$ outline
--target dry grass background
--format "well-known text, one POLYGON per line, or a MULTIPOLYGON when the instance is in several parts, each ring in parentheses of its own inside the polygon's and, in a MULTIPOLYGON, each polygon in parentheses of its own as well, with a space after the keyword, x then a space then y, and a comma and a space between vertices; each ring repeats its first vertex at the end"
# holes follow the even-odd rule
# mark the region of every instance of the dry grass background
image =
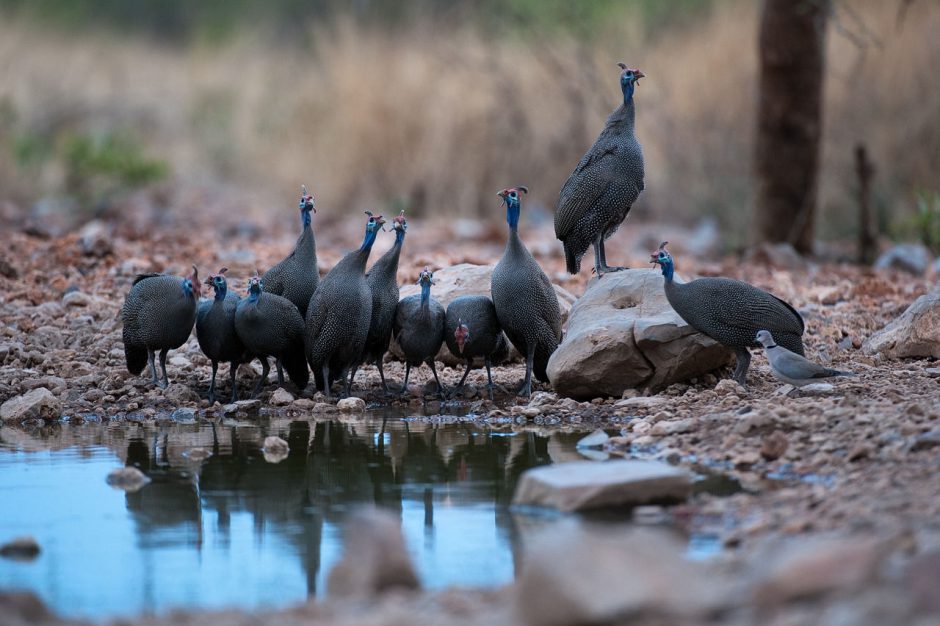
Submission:
MULTIPOLYGON (((757 2, 729 0, 691 20, 652 33, 640 20, 623 19, 586 44, 554 32, 551 37, 491 35, 469 26, 417 23, 393 31, 344 21, 314 30, 312 50, 245 35, 221 46, 168 47, 113 35, 56 36, 17 20, 0 23, 0 145, 0 196, 21 206, 64 189, 62 166, 53 159, 28 169, 18 165, 9 147, 20 136, 40 136, 52 143, 71 133, 133 132, 148 154, 167 161, 175 187, 227 185, 246 213, 294 200, 299 182, 309 184, 326 216, 348 210, 409 208, 412 213, 477 216, 497 211, 496 190, 522 182, 532 188, 530 207, 552 210, 560 186, 619 100, 617 60, 642 68, 647 75, 638 90, 638 132, 646 153, 648 184, 635 215, 693 222, 705 214, 718 218, 728 247, 740 244, 746 234, 753 187, 750 172, 756 91, 757 2)), ((850 0, 837 4, 837 28, 831 31, 827 82, 821 223, 823 236, 851 235, 854 228, 852 147, 866 142, 877 168, 876 201, 884 216, 900 216, 911 210, 916 189, 939 189, 940 152, 940 2, 913 2, 899 24, 897 2, 850 0), (867 41, 861 46, 838 32, 840 27, 867 41)))

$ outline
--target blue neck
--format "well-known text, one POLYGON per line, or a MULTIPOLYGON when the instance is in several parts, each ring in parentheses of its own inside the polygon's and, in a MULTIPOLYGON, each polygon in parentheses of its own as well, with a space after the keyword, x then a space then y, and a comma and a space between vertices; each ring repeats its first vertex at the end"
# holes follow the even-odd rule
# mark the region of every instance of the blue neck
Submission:
POLYGON ((193 286, 191 280, 187 278, 183 280, 182 288, 184 294, 187 298, 191 298, 193 295, 193 286))
POLYGON ((396 229, 396 244, 402 244, 404 240, 405 236, 405 230, 403 229, 396 229))
POLYGON ((365 237, 362 245, 359 251, 365 251, 370 249, 373 245, 376 238, 377 231, 375 230, 367 229, 365 237))
POLYGON ((223 283, 220 285, 214 285, 215 289, 215 300, 220 301, 225 299, 227 292, 227 283, 223 283))
POLYGON ((507 202, 507 221, 511 230, 517 230, 520 214, 520 204, 518 200, 509 199, 507 202))
POLYGON ((674 268, 673 264, 670 260, 662 264, 662 274, 664 275, 666 283, 672 283, 673 280, 674 268))
POLYGON ((302 225, 302 229, 305 229, 311 226, 311 210, 302 210, 301 213, 302 225))
POLYGON ((421 286, 421 302, 423 307, 427 307, 429 303, 430 293, 430 289, 431 285, 430 282, 422 281, 421 286))
POLYGON ((248 300, 251 302, 257 302, 260 297, 261 293, 261 289, 253 286, 249 288, 249 293, 248 300))
POLYGON ((635 87, 635 81, 630 81, 626 83, 622 83, 622 89, 624 100, 624 104, 632 103, 635 87))

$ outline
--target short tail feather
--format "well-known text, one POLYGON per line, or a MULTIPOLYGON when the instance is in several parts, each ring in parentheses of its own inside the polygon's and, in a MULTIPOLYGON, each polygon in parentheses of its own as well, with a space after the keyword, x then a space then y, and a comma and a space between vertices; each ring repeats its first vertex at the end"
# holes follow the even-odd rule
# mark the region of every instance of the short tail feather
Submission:
POLYGON ((576 252, 573 245, 571 245, 568 241, 564 241, 563 244, 566 262, 566 266, 568 273, 573 275, 578 273, 580 269, 580 257, 576 252))
POLYGON ((148 359, 148 354, 146 348, 131 346, 125 343, 124 350, 128 371, 134 375, 140 375, 146 366, 148 359))
POLYGON ((282 356, 281 361, 283 366, 292 382, 301 390, 305 388, 309 382, 310 373, 306 359, 302 349, 298 349, 288 353, 282 356))

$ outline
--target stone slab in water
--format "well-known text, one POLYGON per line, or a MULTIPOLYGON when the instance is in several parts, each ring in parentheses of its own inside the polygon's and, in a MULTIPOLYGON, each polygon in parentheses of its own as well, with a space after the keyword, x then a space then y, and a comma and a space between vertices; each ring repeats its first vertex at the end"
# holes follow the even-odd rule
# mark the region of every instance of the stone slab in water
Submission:
POLYGON ((607 462, 577 461, 530 469, 522 475, 514 496, 513 504, 552 507, 566 512, 611 506, 635 505, 653 502, 686 500, 691 491, 692 477, 687 471, 658 461, 630 460, 607 462))

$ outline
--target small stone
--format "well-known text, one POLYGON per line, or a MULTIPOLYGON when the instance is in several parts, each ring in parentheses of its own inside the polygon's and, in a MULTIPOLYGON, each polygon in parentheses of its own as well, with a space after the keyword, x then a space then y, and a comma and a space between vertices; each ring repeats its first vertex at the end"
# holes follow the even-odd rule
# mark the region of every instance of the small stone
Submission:
POLYGON ((641 448, 655 444, 657 440, 656 438, 650 435, 643 435, 633 439, 633 445, 641 448))
POLYGON ((111 227, 105 221, 95 219, 89 222, 83 226, 79 233, 79 244, 82 254, 87 256, 104 257, 113 252, 112 237, 111 227))
POLYGON ((512 415, 520 415, 529 418, 533 418, 542 414, 542 408, 538 406, 517 406, 512 407, 510 411, 512 415))
POLYGON ((576 445, 577 448, 584 448, 599 447, 605 445, 610 438, 605 431, 601 429, 598 429, 579 440, 576 445))
POLYGON ((723 395, 734 394, 739 396, 747 392, 737 381, 730 379, 722 379, 715 385, 714 390, 718 395, 723 395))
POLYGON ((874 264, 874 268, 881 270, 889 269, 900 270, 918 276, 924 275, 933 260, 930 250, 922 244, 916 243, 905 243, 896 245, 880 255, 874 264))
POLYGON ((686 433, 694 429, 695 421, 691 418, 684 418, 684 419, 661 421, 654 424, 651 429, 650 434, 654 436, 663 436, 686 433))
POLYGON ((832 393, 835 388, 833 384, 829 383, 811 383, 800 388, 800 395, 828 395, 832 393))
POLYGON ((29 419, 55 420, 61 416, 61 406, 59 401, 51 391, 44 387, 38 387, 22 395, 11 398, 0 405, 0 419, 4 422, 19 422, 29 419))
POLYGON ((760 455, 758 452, 751 450, 746 451, 734 455, 731 460, 735 467, 747 468, 757 464, 760 460, 760 455))
POLYGON ((240 411, 250 415, 258 413, 261 407, 261 401, 257 399, 249 399, 245 400, 239 400, 234 403, 236 411, 240 411))
POLYGON ((276 406, 285 406, 294 402, 295 398, 292 394, 285 389, 278 387, 271 395, 269 399, 269 404, 276 406))
POLYGON ((63 304, 67 307, 87 307, 92 303, 92 299, 89 295, 79 291, 73 291, 66 294, 63 298, 63 304))
POLYGON ((928 376, 932 378, 936 378, 940 377, 940 367, 933 367, 929 368, 925 368, 924 373, 928 376))
POLYGON ((288 442, 281 438, 276 436, 267 436, 264 441, 262 450, 265 460, 270 463, 278 463, 286 459, 289 454, 289 446, 288 442))
POLYGON ((932 449, 936 447, 940 446, 940 430, 934 430, 922 434, 916 437, 911 447, 911 451, 915 452, 932 449))
POLYGON ((764 460, 769 461, 773 461, 778 459, 784 455, 788 447, 788 440, 785 434, 781 430, 776 430, 771 433, 763 437, 761 444, 760 453, 764 460))
POLYGON ((186 369, 192 369, 192 364, 190 360, 184 356, 180 355, 175 355, 168 360, 169 364, 173 366, 186 369))
POLYGON ((852 462, 867 458, 870 458, 874 451, 871 445, 863 442, 856 445, 850 450, 846 458, 850 462, 852 462))
POLYGON ((165 398, 174 404, 178 405, 198 403, 200 399, 197 393, 187 386, 180 383, 171 383, 167 388, 162 391, 165 398))
POLYGON ((107 475, 107 483, 113 487, 131 493, 138 491, 152 480, 136 467, 129 466, 114 470, 107 475))
POLYGON ((20 561, 30 561, 34 559, 39 555, 41 550, 39 545, 35 538, 31 536, 20 536, 0 546, 0 556, 8 559, 20 561))
POLYGON ((615 408, 649 409, 661 406, 669 403, 670 399, 665 397, 657 396, 638 396, 617 401, 614 405, 615 408))
POLYGON ((229 403, 221 406, 221 411, 222 415, 227 416, 235 415, 238 410, 238 405, 235 403, 229 403))
POLYGON ((313 409, 316 404, 316 402, 308 398, 296 398, 291 404, 291 408, 298 410, 307 411, 313 409))
POLYGON ((338 401, 336 405, 337 409, 343 412, 364 412, 366 408, 366 404, 363 399, 356 397, 347 397, 349 398, 344 398, 338 401))
POLYGON ((613 505, 631 505, 662 501, 685 501, 691 490, 691 476, 687 471, 656 461, 630 460, 620 460, 603 463, 595 463, 591 461, 574 461, 530 469, 522 474, 513 499, 514 504, 546 506, 565 511, 574 511, 613 505))
POLYGON ((645 420, 634 420, 631 425, 631 431, 637 435, 641 435, 648 434, 652 429, 653 425, 649 422, 645 420))

